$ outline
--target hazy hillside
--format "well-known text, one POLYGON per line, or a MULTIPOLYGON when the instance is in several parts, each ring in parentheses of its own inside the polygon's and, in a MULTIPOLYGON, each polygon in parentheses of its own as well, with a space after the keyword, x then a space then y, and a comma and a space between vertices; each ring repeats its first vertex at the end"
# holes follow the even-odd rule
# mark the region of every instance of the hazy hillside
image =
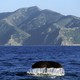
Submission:
POLYGON ((42 10, 35 6, 27 8, 22 8, 17 10, 13 12, 7 13, 0 13, 0 45, 13 45, 17 46, 24 45, 79 45, 80 43, 80 18, 75 16, 69 15, 66 16, 56 12, 50 10, 44 9, 46 10, 42 10))
POLYGON ((7 12, 5 13, 0 13, 0 20, 11 15, 11 12, 7 12))

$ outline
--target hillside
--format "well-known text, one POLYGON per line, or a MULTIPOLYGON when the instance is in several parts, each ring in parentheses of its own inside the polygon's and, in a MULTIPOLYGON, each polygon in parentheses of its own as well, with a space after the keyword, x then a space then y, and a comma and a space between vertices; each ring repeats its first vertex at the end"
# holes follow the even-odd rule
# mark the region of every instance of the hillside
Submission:
POLYGON ((35 6, 27 8, 21 8, 13 12, 1 13, 0 14, 0 45, 7 45, 14 46, 31 45, 65 45, 69 46, 70 44, 70 46, 75 45, 80 45, 80 18, 75 16, 69 15, 66 16, 61 14, 47 9, 43 10, 42 10, 35 6))

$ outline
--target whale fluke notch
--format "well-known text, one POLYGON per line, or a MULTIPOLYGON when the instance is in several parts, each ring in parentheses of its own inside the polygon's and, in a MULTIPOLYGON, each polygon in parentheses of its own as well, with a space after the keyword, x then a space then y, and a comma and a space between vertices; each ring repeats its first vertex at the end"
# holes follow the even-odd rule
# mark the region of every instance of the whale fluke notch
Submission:
POLYGON ((32 66, 33 70, 35 68, 62 68, 62 65, 57 62, 51 61, 39 61, 34 64, 32 66))

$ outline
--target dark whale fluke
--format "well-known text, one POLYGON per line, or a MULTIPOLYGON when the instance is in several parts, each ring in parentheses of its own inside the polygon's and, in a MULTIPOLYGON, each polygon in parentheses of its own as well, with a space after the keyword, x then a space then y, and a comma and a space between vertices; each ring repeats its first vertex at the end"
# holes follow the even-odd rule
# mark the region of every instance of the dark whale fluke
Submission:
POLYGON ((28 74, 35 75, 45 75, 58 76, 64 76, 65 74, 65 72, 61 64, 57 62, 53 61, 39 61, 35 63, 31 66, 33 67, 27 71, 28 74))
POLYGON ((51 61, 39 61, 32 65, 32 68, 45 68, 43 67, 48 68, 62 68, 62 65, 57 62, 51 61))

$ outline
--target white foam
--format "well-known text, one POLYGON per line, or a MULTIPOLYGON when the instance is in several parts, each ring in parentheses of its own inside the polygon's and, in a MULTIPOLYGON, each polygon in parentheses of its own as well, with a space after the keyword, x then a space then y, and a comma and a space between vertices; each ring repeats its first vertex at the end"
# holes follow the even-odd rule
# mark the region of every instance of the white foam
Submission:
POLYGON ((45 75, 58 76, 64 76, 65 74, 65 72, 63 68, 36 68, 32 69, 29 69, 31 70, 27 71, 28 74, 39 75, 45 75))

